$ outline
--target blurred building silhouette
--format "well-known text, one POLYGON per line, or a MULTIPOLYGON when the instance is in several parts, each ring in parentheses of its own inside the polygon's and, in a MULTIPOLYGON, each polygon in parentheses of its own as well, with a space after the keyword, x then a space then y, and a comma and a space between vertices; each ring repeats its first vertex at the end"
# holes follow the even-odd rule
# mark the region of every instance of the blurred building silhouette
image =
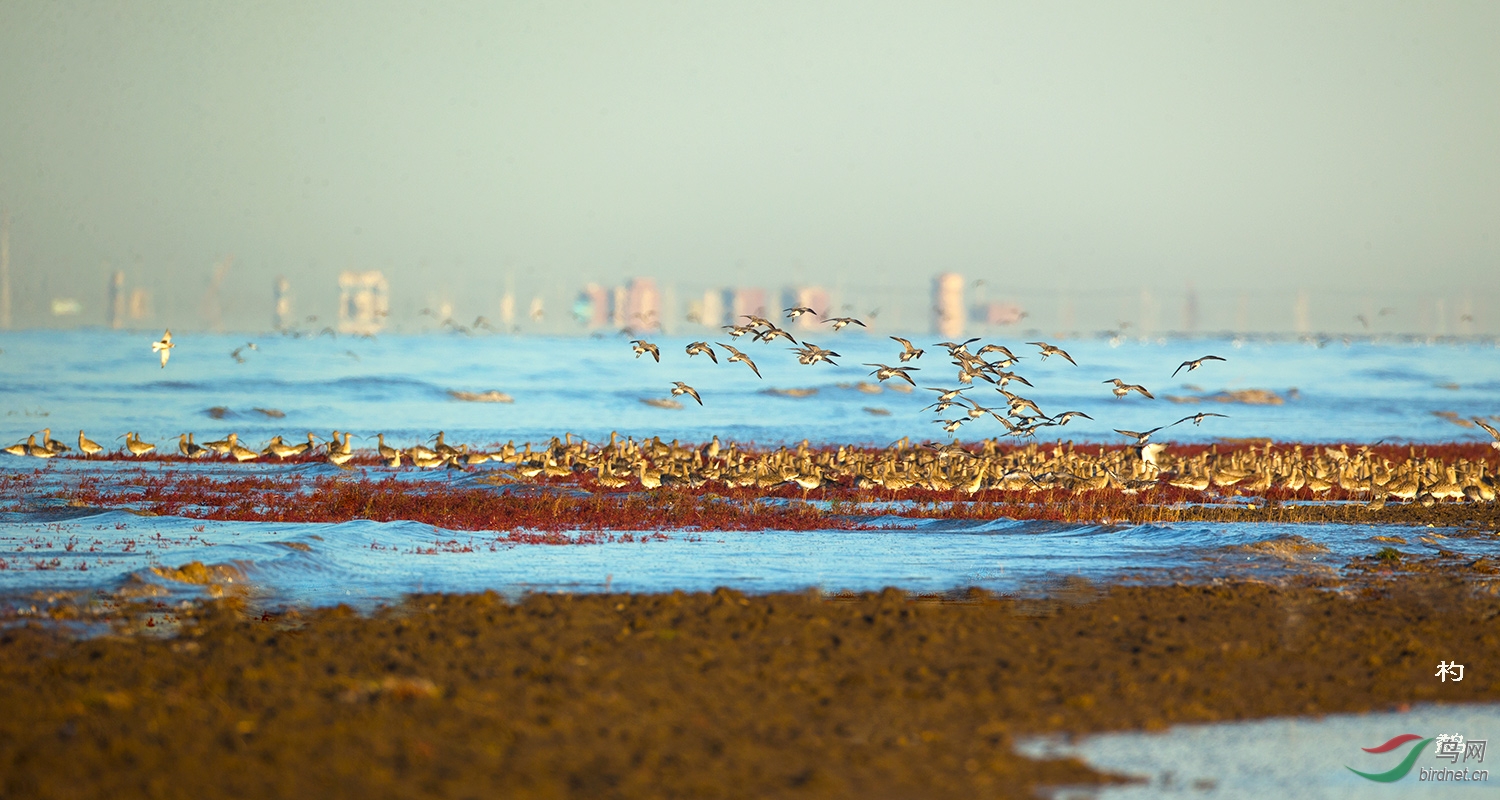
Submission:
POLYGON ((389 315, 389 289, 387 280, 381 271, 343 271, 339 277, 340 293, 338 327, 340 333, 373 335, 381 331, 389 315))
POLYGON ((296 323, 290 290, 290 282, 283 276, 278 276, 273 283, 273 327, 278 330, 294 327, 296 323))
POLYGON ((782 308, 804 307, 813 309, 816 314, 804 314, 791 321, 788 326, 803 330, 817 329, 823 320, 827 318, 832 310, 829 293, 826 288, 819 286, 793 286, 782 290, 782 308))
POLYGON ((108 324, 111 329, 122 329, 125 323, 127 298, 125 291, 125 273, 121 270, 115 270, 111 276, 108 292, 108 324))
POLYGON ((12 303, 10 269, 9 235, 10 231, 10 215, 8 210, 0 213, 0 329, 10 329, 12 325, 12 303))
POLYGON ((962 335, 964 318, 964 277, 961 273, 945 272, 934 277, 932 287, 932 330, 939 335, 955 340, 962 335))

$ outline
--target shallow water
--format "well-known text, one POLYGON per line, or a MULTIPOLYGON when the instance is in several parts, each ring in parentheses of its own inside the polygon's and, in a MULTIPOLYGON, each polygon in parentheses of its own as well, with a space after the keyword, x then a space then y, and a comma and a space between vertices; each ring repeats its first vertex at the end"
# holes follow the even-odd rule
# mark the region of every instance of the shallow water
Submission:
POLYGON ((1383 754, 1366 754, 1361 748, 1373 748, 1407 732, 1426 738, 1456 733, 1468 740, 1500 740, 1500 705, 1462 705, 1458 706, 1420 706, 1406 712, 1330 715, 1320 718, 1293 718, 1206 725, 1181 725, 1162 733, 1117 733, 1086 736, 1072 743, 1056 738, 1037 738, 1018 743, 1017 751, 1032 757, 1076 756, 1097 769, 1140 777, 1143 783, 1098 790, 1056 793, 1053 798, 1096 798, 1100 800, 1130 800, 1168 796, 1220 800, 1276 798, 1283 800, 1360 799, 1378 797, 1493 797, 1500 793, 1500 761, 1489 745, 1483 761, 1438 759, 1434 744, 1429 743, 1402 779, 1389 783, 1373 782, 1350 772, 1350 768, 1376 775, 1397 767, 1414 745, 1410 743, 1383 754), (1491 774, 1483 781, 1436 780, 1430 770, 1484 770, 1491 774))
MULTIPOLYGON (((182 334, 165 370, 149 353, 152 334, 83 330, 0 333, 0 405, 6 442, 46 426, 66 442, 82 427, 103 444, 129 429, 169 450, 178 432, 197 431, 200 442, 235 431, 253 445, 276 433, 299 439, 308 431, 385 432, 398 446, 446 429, 452 442, 543 441, 568 429, 599 442, 611 431, 703 442, 712 435, 764 443, 796 441, 885 443, 907 435, 921 440, 941 434, 922 410, 934 393, 861 392, 852 385, 868 378, 863 362, 894 362, 897 347, 885 337, 846 332, 816 338, 843 353, 842 366, 800 366, 783 345, 743 344, 761 366, 763 381, 743 366, 684 356, 682 338, 659 338, 664 360, 636 359, 625 339, 426 336, 315 339, 265 338, 237 364, 228 354, 246 339, 227 335, 182 334), (671 411, 647 406, 640 399, 665 396, 673 379, 697 386, 705 403, 671 411), (513 404, 456 402, 448 390, 511 393, 513 404), (763 394, 767 387, 817 387, 815 396, 799 399, 763 394), (208 416, 213 407, 229 409, 222 420, 208 416), (274 409, 285 416, 273 419, 253 409, 274 409)), ((336 525, 224 523, 113 513, 79 519, 62 509, 0 519, 0 594, 15 597, 46 589, 109 589, 154 564, 238 563, 268 600, 288 603, 385 602, 414 590, 583 591, 707 590, 723 584, 750 591, 876 589, 891 585, 915 591, 942 591, 973 585, 1004 592, 1027 591, 1071 574, 1095 580, 1194 580, 1326 572, 1379 547, 1371 527, 1182 524, 1108 527, 1006 521, 983 523, 873 517, 874 531, 678 532, 575 546, 513 545, 492 534, 444 531, 414 523, 349 522, 336 525), (1224 548, 1294 534, 1330 548, 1289 561, 1224 548)), ((1500 361, 1492 344, 1329 344, 1211 340, 1153 343, 1083 340, 1064 343, 1080 366, 1032 357, 1028 346, 1007 342, 1026 358, 1016 368, 1037 386, 1022 391, 1052 413, 1071 408, 1092 415, 1054 431, 1079 440, 1122 441, 1110 428, 1143 430, 1200 410, 1230 415, 1169 429, 1167 441, 1260 436, 1307 441, 1479 441, 1487 436, 1433 414, 1500 415, 1500 361), (1271 389, 1288 398, 1282 405, 1176 404, 1164 398, 1243 388, 1271 389), (1116 400, 1100 381, 1117 376, 1149 386, 1162 400, 1116 400), (1180 361, 1207 353, 1229 358, 1170 379, 1180 361)), ((123 467, 0 456, 0 474, 39 471, 43 490, 89 475, 116 476, 123 467)), ((337 475, 330 465, 273 466, 195 463, 193 471, 240 476, 251 470, 337 475)), ((917 384, 952 386, 952 368, 929 347, 917 384)), ((969 441, 1002 433, 999 423, 985 419, 959 429, 969 441)), ((1443 540, 1419 541, 1407 527, 1383 532, 1409 537, 1408 551, 1434 550, 1443 540)), ((1496 553, 1492 538, 1447 546, 1475 555, 1496 553)), ((402 479, 473 481, 410 471, 402 479)), ((1003 398, 983 386, 970 393, 995 405, 1003 398)), ((184 465, 141 465, 147 472, 184 465)))
POLYGON ((177 567, 192 561, 237 565, 248 578, 254 595, 272 606, 346 603, 365 608, 416 591, 466 592, 492 590, 514 597, 530 591, 625 592, 708 591, 723 585, 747 592, 877 590, 891 585, 915 592, 942 592, 974 585, 1000 593, 1041 594, 1071 576, 1098 582, 1162 583, 1230 579, 1276 580, 1292 575, 1336 576, 1353 555, 1369 555, 1387 544, 1372 537, 1383 534, 1403 536, 1407 553, 1435 553, 1440 548, 1500 558, 1500 537, 1448 539, 1442 530, 1366 526, 1193 523, 1100 526, 1013 520, 971 521, 870 517, 871 530, 771 531, 563 532, 546 543, 518 543, 503 533, 445 530, 421 523, 357 520, 334 524, 207 521, 115 511, 81 514, 60 511, 47 515, 2 514, 0 522, 0 596, 23 604, 38 591, 114 590, 135 576, 186 598, 200 588, 165 580, 148 571, 154 566, 177 567), (1289 534, 1301 537, 1303 552, 1280 556, 1242 547, 1289 534), (1308 544, 1327 550, 1306 552, 1308 544))
MULTIPOLYGON (((767 444, 791 441, 886 443, 902 437, 947 438, 922 410, 936 395, 929 391, 864 393, 852 386, 871 379, 862 363, 895 363, 899 347, 883 336, 842 331, 813 338, 843 354, 839 366, 798 364, 786 344, 740 343, 765 375, 760 381, 744 366, 684 355, 685 337, 661 337, 662 363, 634 356, 626 339, 438 336, 384 336, 377 339, 260 337, 241 365, 229 357, 245 336, 182 334, 165 370, 153 358, 148 343, 160 333, 78 330, 0 332, 0 441, 13 442, 46 425, 69 443, 81 427, 107 446, 129 429, 148 441, 170 444, 181 431, 198 431, 200 441, 235 431, 255 444, 272 435, 351 430, 362 435, 383 431, 398 443, 422 439, 441 429, 460 442, 543 441, 567 429, 597 441, 614 429, 626 434, 703 441, 714 435, 767 444), (644 405, 642 398, 665 398, 677 379, 697 387, 705 402, 674 410, 644 405), (461 403, 447 391, 504 391, 515 398, 512 404, 461 403), (769 388, 817 388, 812 397, 794 398, 763 394, 769 388), (259 407, 286 414, 274 420, 252 410, 259 407), (230 416, 215 420, 206 411, 226 407, 230 416)), ((1080 365, 1032 356, 1033 347, 1005 340, 1024 359, 1013 368, 1036 386, 1011 385, 1050 414, 1076 409, 1090 415, 1039 437, 1124 442, 1112 429, 1146 430, 1201 410, 1230 415, 1170 429, 1167 442, 1223 437, 1269 437, 1285 441, 1482 441, 1487 435, 1433 415, 1500 415, 1500 362, 1494 344, 1334 343, 1321 347, 1299 343, 1204 339, 1141 343, 1089 339, 1063 343, 1080 365), (1299 394, 1282 405, 1176 404, 1164 398, 1254 388, 1285 394, 1294 386, 1299 394), (1117 377, 1147 386, 1159 399, 1116 399, 1102 381, 1117 377), (1170 377, 1181 361, 1210 353, 1229 359, 1170 377)), ((954 370, 938 348, 929 347, 915 374, 919 386, 955 387, 954 370)), ((986 418, 959 428, 960 439, 975 440, 1004 434, 999 422, 986 418)), ((982 405, 1000 405, 1003 397, 985 385, 969 392, 982 405)))

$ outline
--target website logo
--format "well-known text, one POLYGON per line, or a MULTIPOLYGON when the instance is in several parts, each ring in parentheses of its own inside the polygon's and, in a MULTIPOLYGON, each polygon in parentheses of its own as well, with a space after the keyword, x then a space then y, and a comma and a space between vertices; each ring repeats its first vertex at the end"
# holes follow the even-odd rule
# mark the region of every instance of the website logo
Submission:
MULTIPOLYGON (((1487 747, 1487 740, 1466 740, 1461 734, 1442 734, 1429 738, 1407 733, 1395 737, 1376 747, 1362 748, 1366 753, 1379 754, 1397 752, 1407 745, 1415 742, 1396 765, 1387 771, 1375 773, 1365 772, 1346 766, 1353 773, 1373 782, 1392 783, 1400 780, 1412 771, 1428 744, 1437 742, 1434 758, 1440 761, 1445 760, 1458 767, 1461 758, 1466 765, 1472 758, 1476 763, 1482 763, 1487 747)), ((1466 768, 1423 768, 1419 775, 1419 781, 1488 781, 1488 770, 1466 768)))
POLYGON ((1433 739, 1424 739, 1419 735, 1407 733, 1397 736, 1378 746, 1370 748, 1361 748, 1367 753, 1380 754, 1390 752, 1398 749, 1410 742, 1419 741, 1393 769, 1379 773, 1369 773, 1360 771, 1346 765, 1346 768, 1355 774, 1372 781, 1386 783, 1395 782, 1405 777, 1413 768, 1423 750, 1433 739))

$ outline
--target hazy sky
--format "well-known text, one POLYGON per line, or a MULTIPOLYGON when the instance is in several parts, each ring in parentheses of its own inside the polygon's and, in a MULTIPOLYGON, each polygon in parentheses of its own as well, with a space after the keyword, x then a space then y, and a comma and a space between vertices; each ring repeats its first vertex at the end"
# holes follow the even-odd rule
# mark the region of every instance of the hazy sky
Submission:
POLYGON ((683 282, 815 280, 923 286, 934 271, 952 269, 1023 287, 1181 285, 1191 277, 1204 292, 1284 285, 1414 291, 1434 277, 1454 294, 1494 290, 1500 258, 1500 2, 932 3, 816 2, 672 3, 78 2, 0 0, 0 204, 13 212, 12 263, 20 303, 71 292, 97 305, 108 268, 123 267, 163 303, 195 303, 214 260, 237 256, 229 287, 267 309, 271 276, 328 286, 340 268, 385 268, 399 291, 425 281, 454 292, 494 292, 503 280, 613 281, 635 272, 683 282))

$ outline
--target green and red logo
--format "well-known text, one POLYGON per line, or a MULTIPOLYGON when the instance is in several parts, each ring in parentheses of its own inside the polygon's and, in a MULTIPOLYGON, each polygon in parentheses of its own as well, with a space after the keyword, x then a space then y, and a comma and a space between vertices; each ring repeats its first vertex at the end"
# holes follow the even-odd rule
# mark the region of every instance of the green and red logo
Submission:
POLYGON ((1356 770, 1346 765, 1346 768, 1355 774, 1372 781, 1387 783, 1398 781, 1404 777, 1411 771, 1422 752, 1433 739, 1407 733, 1395 737, 1376 747, 1361 749, 1368 753, 1377 754, 1392 752, 1413 741, 1418 742, 1393 769, 1379 773, 1369 773, 1356 770))

